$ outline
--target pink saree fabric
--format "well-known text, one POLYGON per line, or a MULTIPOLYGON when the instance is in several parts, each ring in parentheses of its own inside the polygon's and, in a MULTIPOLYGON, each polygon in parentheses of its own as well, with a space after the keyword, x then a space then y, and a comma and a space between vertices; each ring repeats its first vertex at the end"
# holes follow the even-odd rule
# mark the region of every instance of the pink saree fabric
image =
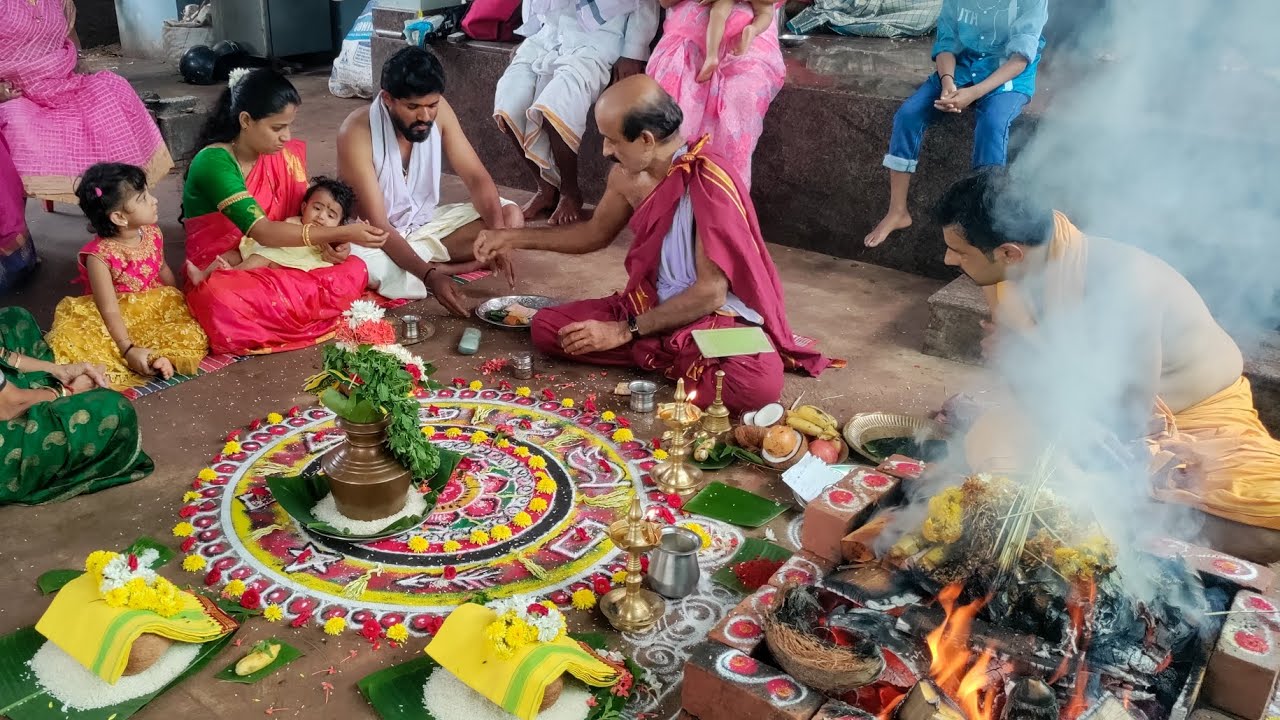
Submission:
POLYGON ((77 52, 68 35, 69 26, 63 0, 0 0, 0 79, 21 90, 22 96, 0 104, 0 133, 7 139, 14 163, 23 179, 26 194, 75 203, 73 192, 76 179, 88 166, 100 162, 124 162, 142 167, 153 182, 172 168, 172 161, 158 129, 140 99, 125 79, 108 71, 88 75, 76 74, 77 52))
POLYGON ((750 4, 742 3, 736 5, 726 25, 719 68, 708 83, 697 83, 695 79, 706 55, 706 37, 710 7, 685 0, 667 11, 662 38, 653 52, 646 72, 675 98, 684 113, 683 135, 688 139, 710 135, 708 150, 721 157, 749 189, 751 180, 751 158, 763 129, 763 120, 770 104, 783 85, 785 70, 775 24, 755 39, 745 56, 732 55, 742 30, 752 21, 750 4))

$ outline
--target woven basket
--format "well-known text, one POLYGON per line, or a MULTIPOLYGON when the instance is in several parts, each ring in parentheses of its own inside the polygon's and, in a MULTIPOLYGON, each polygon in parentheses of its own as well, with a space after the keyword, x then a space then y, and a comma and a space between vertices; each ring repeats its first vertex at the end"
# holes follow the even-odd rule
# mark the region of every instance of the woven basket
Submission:
POLYGON ((563 677, 559 677, 546 687, 543 699, 539 708, 539 712, 545 711, 557 702, 564 688, 564 682, 563 677))
MULTIPOLYGON (((873 651, 868 654, 855 652, 853 648, 837 646, 778 621, 771 611, 765 619, 765 637, 768 648, 783 670, 802 683, 826 695, 840 695, 872 683, 879 678, 885 668, 885 660, 879 648, 871 643, 864 643, 865 648, 873 651)), ((779 593, 774 605, 779 607, 785 594, 790 591, 789 587, 779 593)))

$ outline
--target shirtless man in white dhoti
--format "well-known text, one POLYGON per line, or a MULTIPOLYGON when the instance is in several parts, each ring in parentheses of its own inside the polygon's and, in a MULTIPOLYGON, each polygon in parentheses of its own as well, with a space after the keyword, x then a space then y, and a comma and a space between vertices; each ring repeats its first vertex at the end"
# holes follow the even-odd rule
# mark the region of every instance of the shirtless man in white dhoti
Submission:
POLYGON ((525 157, 538 183, 538 192, 524 208, 524 218, 529 221, 554 207, 549 222, 553 225, 572 223, 581 218, 582 196, 577 177, 579 146, 591 106, 610 81, 642 73, 659 23, 660 6, 656 0, 524 0, 523 11, 524 24, 516 31, 527 38, 515 52, 511 63, 498 82, 495 97, 495 119, 525 157))
POLYGON ((521 208, 499 197, 498 189, 466 137, 452 108, 444 97, 444 74, 439 60, 425 48, 407 47, 396 53, 383 67, 380 92, 369 106, 354 110, 344 121, 338 133, 338 174, 356 193, 356 216, 387 232, 386 242, 380 249, 352 248, 368 265, 369 287, 387 298, 421 299, 431 294, 454 315, 465 316, 469 313, 451 276, 485 267, 474 259, 472 246, 480 230, 523 227, 521 208), (439 204, 441 168, 444 157, 469 191, 471 203, 439 204))

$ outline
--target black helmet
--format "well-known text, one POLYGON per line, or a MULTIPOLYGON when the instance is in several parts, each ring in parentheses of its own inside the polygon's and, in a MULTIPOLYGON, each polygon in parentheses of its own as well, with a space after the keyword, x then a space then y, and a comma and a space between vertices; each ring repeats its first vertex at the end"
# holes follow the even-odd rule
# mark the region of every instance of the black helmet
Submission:
POLYGON ((212 47, 212 51, 219 57, 221 57, 239 52, 243 52, 241 47, 233 41, 227 40, 216 42, 212 47))
POLYGON ((188 49, 181 59, 179 69, 181 75, 185 82, 198 85, 210 85, 216 83, 215 73, 218 57, 212 49, 203 45, 197 45, 188 49))

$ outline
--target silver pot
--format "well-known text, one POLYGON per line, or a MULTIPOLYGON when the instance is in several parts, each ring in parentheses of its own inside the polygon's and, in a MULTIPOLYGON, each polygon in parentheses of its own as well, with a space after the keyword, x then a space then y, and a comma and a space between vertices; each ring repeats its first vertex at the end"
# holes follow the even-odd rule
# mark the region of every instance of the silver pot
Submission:
POLYGON ((652 589, 665 597, 673 599, 682 598, 692 593, 697 587, 700 575, 697 553, 701 546, 701 538, 686 528, 674 526, 663 527, 659 546, 650 552, 649 584, 652 589))

